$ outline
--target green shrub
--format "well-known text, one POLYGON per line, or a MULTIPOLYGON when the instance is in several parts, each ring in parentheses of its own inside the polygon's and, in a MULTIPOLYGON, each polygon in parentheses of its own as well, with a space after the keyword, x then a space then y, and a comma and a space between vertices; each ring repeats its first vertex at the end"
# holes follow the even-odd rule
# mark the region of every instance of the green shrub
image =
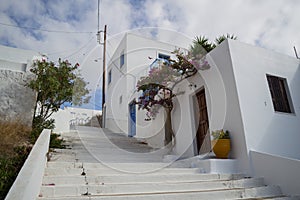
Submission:
POLYGON ((19 172, 28 156, 30 152, 31 148, 30 146, 19 146, 15 148, 14 147, 15 155, 10 157, 6 156, 1 156, 0 159, 0 199, 4 199, 15 180, 19 172))
POLYGON ((19 118, 8 120, 0 120, 0 139, 1 137, 0 144, 0 199, 4 199, 6 195, 18 174, 20 169, 22 168, 23 164, 28 156, 31 149, 30 138, 31 127, 22 123, 22 119, 20 116, 19 118))
POLYGON ((51 133, 50 138, 50 143, 49 147, 52 148, 56 148, 63 149, 67 147, 64 144, 65 141, 61 138, 60 139, 60 135, 55 133, 51 133))
POLYGON ((41 117, 38 116, 33 119, 33 126, 31 134, 31 139, 33 144, 36 141, 40 134, 43 130, 44 129, 54 129, 55 127, 54 122, 55 124, 55 120, 53 119, 51 119, 44 121, 43 120, 41 117))

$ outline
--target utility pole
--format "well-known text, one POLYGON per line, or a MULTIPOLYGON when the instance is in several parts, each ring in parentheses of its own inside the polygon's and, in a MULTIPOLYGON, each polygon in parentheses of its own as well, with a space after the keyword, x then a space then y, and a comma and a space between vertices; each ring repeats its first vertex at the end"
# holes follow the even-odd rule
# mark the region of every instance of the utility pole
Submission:
POLYGON ((106 43, 107 29, 107 25, 104 26, 104 31, 100 31, 100 0, 98 0, 98 22, 97 26, 98 30, 97 35, 97 40, 100 45, 103 45, 103 65, 102 72, 103 70, 102 77, 102 122, 101 127, 104 128, 105 128, 105 117, 106 113, 105 102, 105 94, 106 76, 106 43), (105 33, 104 34, 104 39, 102 44, 101 42, 101 32, 105 33))
POLYGON ((103 78, 102 87, 102 112, 105 105, 105 88, 106 80, 105 76, 106 72, 106 39, 107 25, 105 25, 104 30, 104 35, 103 50, 103 69, 102 80, 103 78))

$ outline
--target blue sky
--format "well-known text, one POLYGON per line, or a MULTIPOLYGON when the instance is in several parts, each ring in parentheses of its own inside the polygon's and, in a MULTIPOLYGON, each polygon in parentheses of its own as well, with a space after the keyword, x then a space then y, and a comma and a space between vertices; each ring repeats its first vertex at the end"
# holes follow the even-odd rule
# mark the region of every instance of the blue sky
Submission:
MULTIPOLYGON (((300 52, 300 39, 299 35, 300 25, 300 0, 233 0, 229 1, 219 0, 128 0, 100 0, 100 28, 103 28, 104 24, 108 24, 108 52, 110 56, 125 31, 142 28, 143 32, 155 33, 159 39, 168 42, 174 42, 177 33, 183 35, 191 41, 195 36, 204 35, 212 40, 219 35, 226 33, 234 33, 240 41, 259 46, 285 54, 294 56, 293 46, 297 47, 300 52), (147 28, 148 27, 159 27, 159 29, 147 28)), ((89 83, 94 96, 95 91, 99 89, 101 81, 101 46, 97 44, 96 36, 97 28, 97 0, 0 0, 0 44, 19 48, 28 49, 47 54, 50 59, 55 61, 59 58, 67 59, 74 63, 79 61, 83 75, 89 83)))

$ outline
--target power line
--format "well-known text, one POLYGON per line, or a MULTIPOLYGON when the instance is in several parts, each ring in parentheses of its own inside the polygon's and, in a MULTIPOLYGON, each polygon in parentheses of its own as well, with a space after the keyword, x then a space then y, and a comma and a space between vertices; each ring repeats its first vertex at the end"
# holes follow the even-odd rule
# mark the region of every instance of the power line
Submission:
POLYGON ((15 28, 28 29, 39 31, 46 32, 54 33, 58 33, 75 34, 90 34, 94 32, 89 31, 69 31, 53 30, 43 29, 31 27, 23 26, 8 24, 0 22, 0 25, 11 27, 15 28))
POLYGON ((65 59, 72 56, 76 54, 87 46, 88 46, 89 43, 93 40, 95 36, 92 36, 94 37, 90 37, 92 38, 85 44, 76 51, 69 55, 63 58, 65 59))
MULTIPOLYGON (((126 75, 120 68, 119 70, 119 66, 116 65, 114 61, 111 62, 111 63, 121 74, 125 76, 126 75)), ((107 54, 111 61, 112 57, 107 51, 107 54)), ((107 41, 110 46, 112 46, 112 45, 109 40, 107 41)))
MULTIPOLYGON (((125 73, 119 68, 120 67, 116 65, 114 61, 110 61, 112 62, 109 64, 113 64, 111 65, 118 70, 123 76, 130 75, 136 78, 137 78, 137 76, 133 74, 129 73, 125 73)), ((111 60, 112 60, 113 56, 111 56, 107 51, 107 54, 110 59, 111 60)), ((108 43, 112 48, 113 46, 108 39, 108 43)))

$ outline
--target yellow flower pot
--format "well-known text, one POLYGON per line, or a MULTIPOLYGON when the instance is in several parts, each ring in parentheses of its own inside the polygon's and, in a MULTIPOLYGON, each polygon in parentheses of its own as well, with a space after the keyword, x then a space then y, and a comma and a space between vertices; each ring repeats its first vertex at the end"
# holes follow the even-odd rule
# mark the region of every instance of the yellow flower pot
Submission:
POLYGON ((229 154, 231 148, 230 143, 230 139, 217 139, 219 140, 214 140, 212 141, 213 151, 215 154, 217 158, 228 158, 228 154, 229 154))

